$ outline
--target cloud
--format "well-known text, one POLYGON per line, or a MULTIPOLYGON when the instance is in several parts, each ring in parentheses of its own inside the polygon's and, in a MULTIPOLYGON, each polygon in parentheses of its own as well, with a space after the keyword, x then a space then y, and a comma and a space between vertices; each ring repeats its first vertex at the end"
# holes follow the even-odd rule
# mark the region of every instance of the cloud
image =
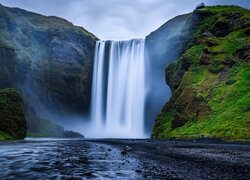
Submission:
MULTIPOLYGON (((196 5, 202 2, 202 0, 158 0, 85 0, 0 0, 0 3, 7 6, 14 7, 19 7, 31 11, 47 15, 55 15, 66 19, 70 21, 74 24, 83 27, 94 34, 101 39, 121 40, 135 38, 140 38, 144 37, 164 23, 168 20, 178 15, 193 11, 196 5)), ((210 5, 223 4, 229 4, 227 5, 236 4, 250 9, 250 3, 245 0, 205 0, 205 3, 210 5)))

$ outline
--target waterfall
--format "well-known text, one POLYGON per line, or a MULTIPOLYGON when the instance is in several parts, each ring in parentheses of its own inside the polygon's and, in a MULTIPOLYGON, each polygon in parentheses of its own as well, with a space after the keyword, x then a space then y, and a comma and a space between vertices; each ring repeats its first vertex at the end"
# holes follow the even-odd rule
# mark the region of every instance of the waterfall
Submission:
POLYGON ((145 137, 144 132, 144 117, 145 95, 145 70, 144 51, 145 39, 135 39, 127 41, 97 41, 96 46, 94 61, 92 89, 91 112, 91 121, 92 125, 95 129, 93 130, 96 137, 124 137, 141 138, 145 137))

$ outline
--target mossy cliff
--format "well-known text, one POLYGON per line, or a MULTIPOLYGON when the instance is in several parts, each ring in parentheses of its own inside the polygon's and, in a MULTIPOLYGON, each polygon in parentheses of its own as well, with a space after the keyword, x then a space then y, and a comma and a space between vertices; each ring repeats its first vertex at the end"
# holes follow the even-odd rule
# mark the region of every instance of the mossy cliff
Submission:
POLYGON ((0 91, 0 140, 25 139, 26 135, 26 129, 27 131, 26 124, 26 120, 22 105, 22 101, 20 96, 15 89, 4 89, 0 91))
POLYGON ((170 89, 166 86, 164 73, 165 69, 169 64, 178 60, 186 49, 188 44, 192 38, 192 34, 193 35, 203 19, 206 18, 207 14, 206 12, 195 11, 195 12, 177 16, 169 20, 156 30, 149 34, 146 38, 145 48, 146 56, 146 68, 147 88, 148 92, 146 103, 146 112, 145 117, 146 127, 150 127, 150 132, 152 132, 152 128, 154 124, 153 120, 159 113, 162 107, 169 98, 170 94, 170 89), (156 92, 155 87, 162 90, 156 92))
POLYGON ((72 113, 76 114, 87 113, 89 108, 91 93, 92 71, 94 53, 96 37, 81 27, 74 26, 72 23, 60 18, 52 16, 48 17, 16 8, 10 8, 0 5, 0 89, 7 88, 16 88, 22 97, 27 121, 28 131, 32 133, 37 131, 40 122, 47 123, 41 120, 45 118, 50 119, 56 119, 59 124, 62 117, 72 113))
POLYGON ((153 139, 169 139, 173 138, 186 139, 204 137, 217 138, 228 140, 250 141, 250 47, 250 11, 236 6, 217 6, 195 10, 194 13, 205 13, 206 17, 202 19, 200 25, 197 27, 192 35, 192 39, 189 43, 186 50, 178 61, 169 65, 166 69, 166 83, 170 86, 172 93, 170 100, 164 106, 161 113, 157 116, 152 136, 153 139))

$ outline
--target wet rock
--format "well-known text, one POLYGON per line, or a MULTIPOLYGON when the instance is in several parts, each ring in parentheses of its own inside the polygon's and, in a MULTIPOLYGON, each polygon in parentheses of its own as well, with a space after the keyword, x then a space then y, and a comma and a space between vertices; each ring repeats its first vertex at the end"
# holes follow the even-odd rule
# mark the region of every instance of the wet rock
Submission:
POLYGON ((81 178, 71 177, 66 180, 81 180, 81 178))
POLYGON ((86 176, 92 176, 92 172, 84 172, 83 175, 86 176))
POLYGON ((85 158, 80 158, 78 161, 78 163, 82 163, 83 164, 88 163, 88 158, 84 157, 85 158))
POLYGON ((136 172, 138 173, 142 173, 142 170, 137 169, 136 172))
POLYGON ((65 130, 63 136, 67 138, 83 138, 85 137, 81 134, 80 133, 69 130, 70 131, 66 130, 66 132, 65 130))
POLYGON ((128 153, 124 151, 121 152, 122 155, 126 155, 128 153))
POLYGON ((62 164, 58 161, 57 161, 53 164, 58 165, 62 164))
POLYGON ((126 155, 127 153, 132 151, 133 149, 129 146, 125 146, 124 150, 120 153, 123 155, 126 155))

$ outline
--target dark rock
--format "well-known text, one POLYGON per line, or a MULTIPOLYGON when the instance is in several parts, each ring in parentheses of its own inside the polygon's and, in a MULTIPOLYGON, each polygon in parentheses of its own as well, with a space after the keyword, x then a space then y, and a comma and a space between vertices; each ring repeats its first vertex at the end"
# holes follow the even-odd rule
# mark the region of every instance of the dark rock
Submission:
POLYGON ((182 127, 189 119, 189 118, 185 113, 181 114, 180 113, 176 113, 172 122, 171 127, 173 129, 180 127, 182 127))
POLYGON ((138 173, 142 173, 142 170, 137 169, 136 172, 138 173))
POLYGON ((121 153, 122 155, 126 155, 128 153, 126 151, 122 151, 121 153))
MULTIPOLYGON (((1 19, 0 32, 2 36, 0 46, 0 88, 9 88, 14 87, 19 90, 23 99, 25 114, 26 114, 28 131, 32 134, 43 135, 47 136, 48 132, 40 132, 51 128, 50 123, 46 124, 41 122, 44 117, 52 117, 58 122, 62 122, 63 117, 72 113, 81 115, 88 112, 90 103, 93 59, 94 54, 96 37, 82 28, 75 26, 71 23, 61 18, 44 16, 16 8, 10 8, 0 5, 1 19), (37 114, 44 116, 40 118, 37 114), (53 21, 53 26, 50 25, 53 21)), ((69 118, 63 120, 71 120, 69 118)))
POLYGON ((245 32, 246 35, 250 35, 250 28, 248 28, 245 32))
POLYGON ((85 158, 79 158, 78 163, 84 164, 88 163, 88 158, 84 157, 85 158))
POLYGON ((219 43, 214 39, 207 39, 205 42, 206 45, 210 47, 219 45, 219 43))
POLYGON ((81 178, 73 177, 71 177, 66 180, 81 180, 81 178))
POLYGON ((208 54, 210 53, 208 49, 206 48, 204 48, 203 51, 203 53, 208 54))
POLYGON ((83 175, 86 176, 92 176, 92 172, 84 172, 83 175))
POLYGON ((211 63, 211 60, 210 55, 203 52, 201 56, 200 61, 199 60, 200 65, 207 65, 211 63))
POLYGON ((65 130, 67 131, 64 131, 63 137, 70 138, 83 138, 85 137, 81 134, 77 132, 72 131, 70 130, 71 131, 65 130))
POLYGON ((234 54, 237 58, 242 59, 247 62, 250 62, 250 45, 246 45, 248 46, 241 48, 240 50, 236 50, 238 51, 234 54))
POLYGON ((197 4, 196 9, 201 9, 206 7, 205 4, 206 3, 202 3, 198 5, 197 4))
POLYGON ((125 146, 124 150, 120 153, 123 155, 126 155, 127 153, 132 151, 133 149, 129 146, 125 146))
POLYGON ((221 21, 217 21, 214 26, 214 28, 212 32, 214 34, 216 35, 214 36, 220 37, 224 37, 232 31, 232 26, 228 23, 230 22, 221 21))
POLYGON ((222 61, 222 63, 231 67, 236 63, 236 59, 235 61, 233 58, 226 56, 222 61))

